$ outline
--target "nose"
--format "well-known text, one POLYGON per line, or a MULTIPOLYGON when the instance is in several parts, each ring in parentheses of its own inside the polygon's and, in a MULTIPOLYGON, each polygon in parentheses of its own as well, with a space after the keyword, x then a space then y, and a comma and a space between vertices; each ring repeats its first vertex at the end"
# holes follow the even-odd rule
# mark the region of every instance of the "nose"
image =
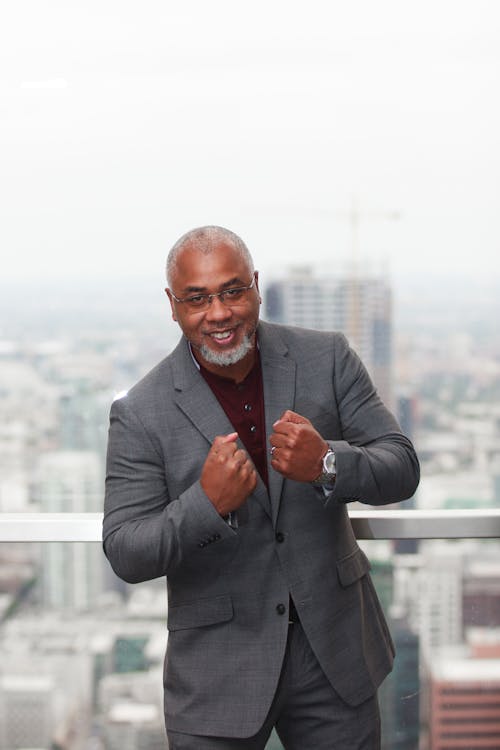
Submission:
POLYGON ((226 320, 232 316, 231 308, 227 306, 222 302, 220 298, 216 296, 217 297, 212 297, 211 302, 207 311, 205 314, 205 319, 211 321, 217 322, 226 320))

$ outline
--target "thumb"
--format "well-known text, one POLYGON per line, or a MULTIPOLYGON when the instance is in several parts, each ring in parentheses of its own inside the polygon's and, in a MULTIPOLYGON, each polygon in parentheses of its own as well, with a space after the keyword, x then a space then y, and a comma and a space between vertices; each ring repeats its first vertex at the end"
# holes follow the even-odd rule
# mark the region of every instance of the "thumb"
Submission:
POLYGON ((218 436, 214 439, 213 445, 220 445, 236 441, 238 437, 238 433, 237 432, 233 432, 226 435, 218 436))

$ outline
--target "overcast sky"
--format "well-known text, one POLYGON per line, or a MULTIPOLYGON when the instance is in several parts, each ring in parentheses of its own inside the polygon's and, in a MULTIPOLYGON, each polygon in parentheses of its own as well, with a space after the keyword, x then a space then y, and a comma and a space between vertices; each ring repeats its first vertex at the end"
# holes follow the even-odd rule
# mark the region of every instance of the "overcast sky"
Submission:
POLYGON ((318 268, 334 271, 353 253, 352 206, 357 206, 358 226, 356 261, 360 267, 386 265, 395 274, 435 271, 488 276, 500 274, 500 2, 496 0, 363 0, 316 2, 195 0, 139 2, 16 0, 0 13, 0 235, 3 277, 17 280, 161 273, 166 250, 186 229, 206 223, 224 224, 243 235, 262 271, 270 273, 289 263, 314 262, 318 268))

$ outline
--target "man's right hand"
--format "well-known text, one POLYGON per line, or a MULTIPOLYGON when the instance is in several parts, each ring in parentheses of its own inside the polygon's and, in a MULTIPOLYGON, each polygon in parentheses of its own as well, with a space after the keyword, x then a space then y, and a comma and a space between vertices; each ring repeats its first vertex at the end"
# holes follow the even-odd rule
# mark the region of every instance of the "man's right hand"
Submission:
POLYGON ((220 515, 225 516, 239 508, 253 491, 257 484, 257 475, 254 465, 246 452, 238 447, 236 443, 238 434, 234 432, 223 436, 216 436, 203 466, 200 481, 202 488, 220 515))

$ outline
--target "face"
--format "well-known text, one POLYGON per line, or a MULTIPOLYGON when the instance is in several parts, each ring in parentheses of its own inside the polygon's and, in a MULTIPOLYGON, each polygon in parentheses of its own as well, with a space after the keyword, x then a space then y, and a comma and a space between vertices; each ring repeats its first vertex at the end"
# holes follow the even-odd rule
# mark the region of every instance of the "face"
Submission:
MULTIPOLYGON (((258 321, 260 300, 257 273, 254 287, 246 292, 236 306, 229 307, 218 298, 213 298, 209 307, 202 311, 190 311, 184 303, 175 301, 167 288, 173 319, 178 322, 184 334, 190 342, 196 357, 208 370, 232 375, 253 362, 255 345, 255 333, 258 321)), ((227 240, 220 239, 210 253, 204 253, 195 247, 185 246, 179 254, 171 280, 171 291, 179 298, 205 293, 209 294, 236 287, 247 286, 252 282, 253 274, 245 259, 227 240)))

